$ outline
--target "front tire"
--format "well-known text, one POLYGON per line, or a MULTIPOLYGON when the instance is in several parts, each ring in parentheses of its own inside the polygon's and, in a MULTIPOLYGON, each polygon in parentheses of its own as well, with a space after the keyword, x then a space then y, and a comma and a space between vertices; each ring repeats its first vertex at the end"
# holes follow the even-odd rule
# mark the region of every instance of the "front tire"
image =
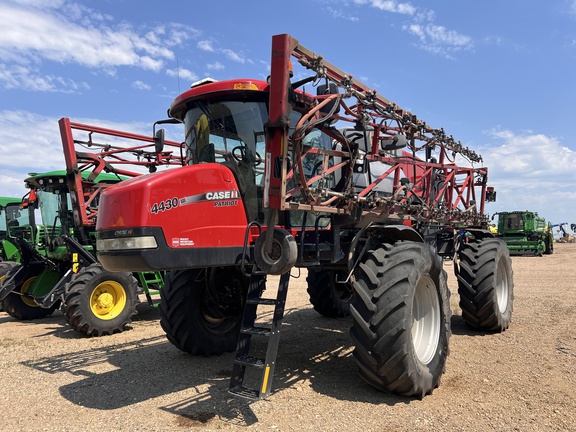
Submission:
POLYGON ((422 397, 431 393, 439 385, 449 351, 450 325, 451 312, 449 302, 450 293, 446 283, 446 274, 442 268, 442 261, 427 244, 413 242, 399 242, 393 245, 384 245, 367 253, 360 264, 354 284, 354 299, 351 309, 353 320, 351 335, 355 345, 354 356, 363 379, 375 388, 406 396, 422 397))
POLYGON ((110 335, 124 331, 126 325, 130 323, 132 315, 136 314, 137 294, 137 283, 130 273, 111 272, 106 270, 99 264, 95 263, 81 269, 67 286, 65 295, 64 312, 68 324, 75 330, 88 336, 97 336, 110 335))
POLYGON ((161 292, 161 301, 159 307, 161 325, 169 341, 180 350, 197 355, 218 355, 235 350, 240 329, 249 281, 237 268, 226 267, 224 268, 179 270, 169 272, 161 292))
POLYGON ((470 326, 479 330, 499 332, 506 330, 511 322, 513 307, 513 276, 512 265, 508 249, 503 241, 491 238, 487 238, 477 241, 473 241, 464 245, 460 253, 460 268, 458 274, 458 289, 463 320, 470 326))

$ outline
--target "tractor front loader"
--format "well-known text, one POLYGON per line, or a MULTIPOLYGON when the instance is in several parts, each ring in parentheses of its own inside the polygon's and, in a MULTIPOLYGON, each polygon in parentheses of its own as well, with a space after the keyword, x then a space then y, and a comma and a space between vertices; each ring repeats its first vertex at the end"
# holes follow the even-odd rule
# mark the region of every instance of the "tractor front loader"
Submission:
POLYGON ((161 324, 170 342, 183 351, 200 355, 216 355, 236 350, 229 393, 251 400, 263 399, 270 393, 291 269, 307 268, 308 291, 315 310, 328 317, 350 316, 354 355, 361 377, 373 387, 403 395, 424 397, 439 385, 449 351, 451 310, 443 260, 451 257, 458 282, 463 320, 478 331, 500 332, 510 325, 513 303, 513 274, 507 246, 490 232, 484 203, 495 200, 496 192, 487 186, 488 168, 475 166, 483 159, 442 130, 433 128, 309 50, 288 34, 273 36, 269 79, 202 80, 172 101, 168 116, 184 125, 185 167, 148 174, 107 188, 101 196, 97 229, 97 257, 106 269, 117 271, 171 270, 161 293, 161 324), (280 275, 277 292, 265 291, 268 275, 280 275), (292 59, 309 77, 295 81, 292 59), (265 349, 256 352, 255 338, 266 339, 265 349), (469 161, 469 166, 456 165, 456 159, 469 161))
MULTIPOLYGON (((107 159, 111 158, 123 165, 139 165, 138 161, 153 144, 147 141, 129 150, 136 154, 136 159, 131 161, 122 156, 122 147, 108 143, 99 145, 93 137, 107 135, 110 139, 119 138, 134 140, 142 140, 138 135, 74 124, 65 119, 60 122, 63 145, 97 148, 96 153, 83 152, 81 157, 90 158, 99 163, 100 167, 75 165, 75 169, 33 175, 24 181, 31 190, 27 203, 40 208, 43 224, 38 226, 38 239, 34 247, 22 240, 18 240, 23 262, 11 268, 0 288, 0 297, 7 313, 19 319, 34 319, 49 315, 61 304, 67 322, 75 330, 90 336, 99 336, 121 332, 135 313, 139 294, 144 293, 149 304, 155 304, 152 297, 163 284, 163 272, 111 272, 104 269, 95 258, 95 223, 100 192, 110 185, 140 173, 123 170, 114 170, 114 163, 109 164, 107 159), (74 140, 72 133, 74 128, 88 133, 88 140, 74 140)), ((149 169, 156 163, 151 156, 146 158, 145 166, 149 169)))

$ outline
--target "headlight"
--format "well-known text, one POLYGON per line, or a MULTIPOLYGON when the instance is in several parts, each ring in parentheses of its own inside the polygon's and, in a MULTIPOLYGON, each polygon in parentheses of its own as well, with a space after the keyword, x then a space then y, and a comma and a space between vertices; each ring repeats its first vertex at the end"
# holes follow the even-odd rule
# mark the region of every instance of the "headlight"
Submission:
POLYGON ((153 249, 158 247, 155 238, 152 236, 144 236, 142 237, 126 237, 106 239, 97 239, 96 246, 98 251, 128 250, 135 249, 153 249))

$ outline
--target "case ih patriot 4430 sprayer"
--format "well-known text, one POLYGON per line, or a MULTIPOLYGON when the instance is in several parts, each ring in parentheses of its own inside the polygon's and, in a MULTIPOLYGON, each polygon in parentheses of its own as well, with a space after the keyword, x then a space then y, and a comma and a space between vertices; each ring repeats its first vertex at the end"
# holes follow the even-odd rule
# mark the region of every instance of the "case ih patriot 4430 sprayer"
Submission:
MULTIPOLYGON (((456 166, 455 159, 468 160, 472 166, 482 159, 439 129, 434 129, 304 47, 289 35, 274 35, 269 81, 243 79, 217 82, 205 80, 176 98, 169 109, 170 121, 183 123, 185 131, 185 166, 143 175, 107 188, 101 194, 97 224, 97 255, 108 270, 123 271, 171 270, 161 291, 161 324, 172 344, 191 354, 212 355, 236 350, 229 392, 254 401, 270 393, 290 273, 293 267, 306 268, 311 303, 320 314, 331 317, 352 315, 351 335, 360 375, 374 387, 404 395, 423 396, 432 392, 443 374, 448 353, 451 312, 443 258, 452 258, 458 282, 463 319, 474 328, 490 332, 506 330, 511 320, 513 297, 512 264, 505 244, 491 235, 483 206, 496 195, 487 185, 487 169, 456 166), (312 73, 310 78, 292 82, 292 58, 312 73), (279 275, 277 292, 264 294, 267 275, 279 275), (304 86, 317 87, 314 96, 304 86)), ((162 154, 162 129, 156 135, 156 152, 162 154)))

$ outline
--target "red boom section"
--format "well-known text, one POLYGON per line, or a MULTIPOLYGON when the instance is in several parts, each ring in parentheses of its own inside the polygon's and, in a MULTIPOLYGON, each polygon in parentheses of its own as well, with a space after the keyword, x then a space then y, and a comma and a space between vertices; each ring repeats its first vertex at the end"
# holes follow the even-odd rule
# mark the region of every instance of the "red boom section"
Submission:
POLYGON ((265 206, 278 210, 300 210, 344 214, 363 214, 361 224, 390 219, 417 221, 449 225, 486 226, 487 220, 484 211, 488 172, 486 167, 473 167, 483 159, 440 129, 433 129, 410 112, 402 109, 300 44, 296 39, 286 34, 273 36, 270 87, 270 118, 266 147, 266 173, 265 206), (306 92, 290 92, 291 58, 316 73, 315 83, 325 83, 325 93, 313 97, 306 92), (317 126, 333 139, 333 149, 310 148, 303 144, 305 136, 317 126), (375 161, 390 167, 364 183, 352 180, 354 173, 369 171, 375 161), (303 114, 297 125, 290 125, 288 119, 290 108, 289 99, 303 114), (368 144, 363 151, 356 142, 341 132, 346 129, 358 132, 368 144), (311 155, 323 161, 311 174, 305 170, 304 161, 311 155), (393 185, 390 194, 373 193, 381 182, 393 185), (339 174, 349 180, 336 186, 327 180, 339 174), (397 142, 405 142, 404 151, 400 151, 397 142), (460 166, 460 162, 467 162, 470 166, 460 166))
POLYGON ((94 226, 98 212, 98 198, 102 189, 111 185, 107 183, 93 183, 100 173, 116 174, 119 180, 128 177, 138 176, 148 171, 154 172, 159 166, 183 166, 182 144, 174 141, 163 140, 164 145, 162 149, 157 148, 154 137, 100 127, 91 125, 72 122, 67 118, 59 119, 59 125, 65 160, 71 199, 73 203, 75 223, 79 226, 94 226), (86 171, 91 173, 85 180, 81 174, 86 171))

